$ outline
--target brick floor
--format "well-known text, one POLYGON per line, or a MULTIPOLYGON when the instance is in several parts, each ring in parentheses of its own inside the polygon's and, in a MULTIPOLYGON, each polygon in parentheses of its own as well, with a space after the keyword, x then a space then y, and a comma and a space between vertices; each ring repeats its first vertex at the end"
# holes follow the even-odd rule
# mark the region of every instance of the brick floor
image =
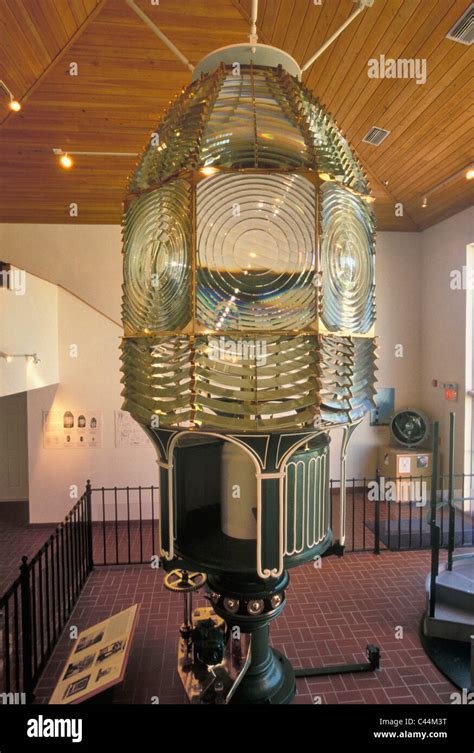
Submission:
MULTIPOLYGON (((445 704, 454 688, 437 670, 423 651, 418 635, 418 627, 424 608, 424 581, 429 568, 429 551, 415 552, 385 552, 378 556, 368 553, 349 554, 342 559, 324 558, 321 569, 314 568, 312 563, 292 571, 286 609, 271 627, 272 643, 287 655, 296 667, 358 661, 363 661, 366 643, 380 645, 382 669, 378 672, 297 680, 298 693, 294 703, 426 703, 445 704), (402 626, 403 638, 396 638, 396 629, 402 626)), ((163 573, 144 566, 98 568, 90 576, 69 622, 82 630, 137 602, 141 604, 140 617, 131 652, 124 682, 115 689, 114 703, 150 703, 153 696, 158 696, 162 704, 187 702, 175 669, 178 631, 182 609, 181 598, 163 588, 163 573)), ((66 629, 37 688, 37 702, 46 703, 61 672, 71 646, 66 629)))
POLYGON ((19 567, 21 563, 21 556, 26 555, 29 559, 36 553, 55 529, 56 525, 24 525, 0 521, 0 597, 19 575, 19 567))

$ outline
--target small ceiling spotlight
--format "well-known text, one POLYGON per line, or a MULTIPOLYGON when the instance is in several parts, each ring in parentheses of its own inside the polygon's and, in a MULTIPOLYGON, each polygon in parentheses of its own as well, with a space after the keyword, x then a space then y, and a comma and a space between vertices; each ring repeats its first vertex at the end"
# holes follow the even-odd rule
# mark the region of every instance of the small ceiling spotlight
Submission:
POLYGON ((9 96, 10 100, 8 105, 9 109, 13 112, 19 112, 21 109, 21 103, 14 97, 12 92, 2 79, 0 82, 0 88, 9 96))
POLYGON ((65 169, 69 169, 73 167, 74 163, 73 159, 66 153, 60 156, 59 161, 60 166, 65 169))
POLYGON ((422 200, 422 205, 421 203, 422 208, 426 208, 428 204, 428 197, 425 195, 422 200))
POLYGON ((11 355, 6 355, 4 356, 7 363, 11 363, 13 360, 13 356, 11 355))
POLYGON ((474 166, 472 166, 468 168, 466 172, 466 176, 465 176, 467 180, 471 180, 474 179, 474 166))

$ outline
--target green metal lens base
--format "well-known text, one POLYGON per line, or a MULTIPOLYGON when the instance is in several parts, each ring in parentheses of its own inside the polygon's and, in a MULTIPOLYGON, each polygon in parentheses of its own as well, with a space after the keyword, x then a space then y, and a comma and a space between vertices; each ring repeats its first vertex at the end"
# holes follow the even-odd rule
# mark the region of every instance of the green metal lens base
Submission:
POLYGON ((249 666, 232 696, 231 703, 240 704, 285 704, 291 701, 296 692, 295 673, 291 664, 286 657, 269 645, 269 625, 282 611, 285 605, 285 589, 290 581, 286 570, 279 579, 268 581, 248 580, 225 574, 219 577, 209 576, 208 585, 212 590, 211 600, 218 615, 224 619, 230 632, 239 627, 241 631, 251 635, 251 658, 249 666), (260 605, 262 611, 253 613, 247 608, 253 601, 260 605), (226 608, 230 600, 236 612, 231 614, 226 608), (271 599, 277 600, 272 604, 271 599))
POLYGON ((295 672, 289 660, 277 650, 271 648, 268 644, 268 626, 252 634, 252 646, 254 650, 256 641, 266 642, 267 655, 263 661, 255 662, 253 653, 251 664, 244 676, 231 700, 231 704, 261 704, 278 705, 290 703, 296 692, 295 672))

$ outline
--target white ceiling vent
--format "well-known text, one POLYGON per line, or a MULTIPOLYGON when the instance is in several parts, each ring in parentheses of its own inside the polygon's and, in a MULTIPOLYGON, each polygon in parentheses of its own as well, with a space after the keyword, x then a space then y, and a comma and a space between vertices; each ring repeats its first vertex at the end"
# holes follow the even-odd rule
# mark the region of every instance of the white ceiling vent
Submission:
POLYGON ((474 38, 474 2, 470 6, 461 17, 454 25, 447 34, 447 38, 461 43, 467 45, 473 44, 474 38))
POLYGON ((366 135, 362 139, 363 142, 371 144, 377 146, 390 134, 390 131, 375 126, 370 128, 366 135))

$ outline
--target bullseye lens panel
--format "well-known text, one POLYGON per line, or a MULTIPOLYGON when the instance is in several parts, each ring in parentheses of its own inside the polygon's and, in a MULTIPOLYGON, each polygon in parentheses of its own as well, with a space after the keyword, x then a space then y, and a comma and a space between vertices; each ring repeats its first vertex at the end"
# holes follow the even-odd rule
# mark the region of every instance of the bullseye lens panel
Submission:
POLYGON ((191 193, 190 184, 184 180, 176 180, 150 193, 144 194, 131 204, 126 215, 124 227, 124 281, 123 318, 126 328, 132 332, 141 331, 146 328, 150 330, 172 330, 182 328, 190 318, 190 291, 191 193))
POLYGON ((197 190, 197 316, 199 323, 214 330, 302 329, 312 324, 316 319, 315 281, 315 189, 310 181, 300 175, 272 174, 221 174, 198 182, 197 190))
POLYGON ((363 200, 353 193, 333 182, 324 182, 321 187, 322 202, 321 213, 321 243, 320 258, 321 280, 320 314, 322 322, 327 329, 334 332, 341 331, 360 333, 367 333, 373 325, 375 317, 374 282, 374 230, 372 216, 363 200))

